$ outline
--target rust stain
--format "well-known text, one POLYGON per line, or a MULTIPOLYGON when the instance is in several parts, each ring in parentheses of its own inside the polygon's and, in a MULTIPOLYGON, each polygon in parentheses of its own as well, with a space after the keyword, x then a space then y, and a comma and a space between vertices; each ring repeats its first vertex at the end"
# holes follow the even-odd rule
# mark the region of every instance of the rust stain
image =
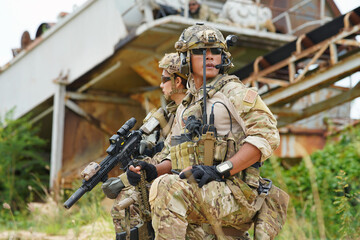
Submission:
MULTIPOLYGON (((314 130, 313 132, 301 133, 281 134, 280 137, 281 139, 280 146, 275 150, 274 155, 278 157, 285 158, 301 158, 302 156, 300 150, 295 147, 296 143, 301 145, 310 154, 318 150, 323 148, 326 140, 324 134, 319 134, 320 130, 314 130)), ((321 132, 324 133, 324 131, 321 132)))

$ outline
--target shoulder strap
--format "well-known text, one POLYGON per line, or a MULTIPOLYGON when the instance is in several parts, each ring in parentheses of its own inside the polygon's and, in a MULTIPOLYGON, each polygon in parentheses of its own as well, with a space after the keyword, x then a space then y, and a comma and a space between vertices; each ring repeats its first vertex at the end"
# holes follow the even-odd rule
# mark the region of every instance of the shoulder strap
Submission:
POLYGON ((233 75, 229 75, 225 74, 212 86, 211 90, 208 91, 208 97, 210 98, 223 87, 228 83, 231 82, 240 82, 240 80, 236 77, 233 75))
MULTIPOLYGON (((211 90, 209 90, 208 95, 209 99, 210 98, 217 92, 223 88, 227 83, 232 82, 237 82, 241 83, 239 79, 235 76, 234 75, 230 75, 224 74, 213 86, 211 90)), ((231 106, 230 106, 229 110, 236 120, 241 127, 241 128, 243 132, 244 136, 246 136, 245 126, 243 121, 241 120, 236 111, 235 108, 229 99, 226 95, 222 93, 229 101, 228 101, 231 106)))

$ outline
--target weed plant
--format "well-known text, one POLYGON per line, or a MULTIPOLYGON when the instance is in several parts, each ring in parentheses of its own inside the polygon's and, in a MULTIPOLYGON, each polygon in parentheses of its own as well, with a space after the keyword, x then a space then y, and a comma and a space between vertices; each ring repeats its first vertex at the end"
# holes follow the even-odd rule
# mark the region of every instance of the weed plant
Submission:
POLYGON ((302 161, 297 165, 287 169, 281 166, 281 159, 271 158, 269 163, 263 164, 261 176, 271 178, 275 185, 279 186, 288 192, 290 196, 290 201, 287 221, 278 239, 360 239, 360 171, 360 127, 356 128, 350 128, 345 132, 333 139, 329 139, 324 149, 316 152, 309 156, 305 155, 302 161))
MULTIPOLYGON (((101 189, 100 184, 91 191, 83 196, 70 210, 66 210, 63 206, 65 195, 70 196, 73 190, 67 190, 61 193, 60 197, 55 201, 53 195, 47 191, 49 179, 48 163, 43 156, 45 141, 39 138, 37 134, 39 129, 33 126, 27 117, 13 120, 13 110, 6 113, 4 117, 0 117, 0 226, 0 233, 6 231, 14 231, 27 230, 55 235, 66 234, 70 228, 77 237, 81 232, 83 227, 91 223, 100 222, 106 226, 102 233, 110 232, 113 239, 114 231, 110 215, 100 204, 104 196, 101 189)), ((80 181, 73 183, 73 186, 81 186, 80 181)), ((96 228, 92 226, 91 231, 96 228)))

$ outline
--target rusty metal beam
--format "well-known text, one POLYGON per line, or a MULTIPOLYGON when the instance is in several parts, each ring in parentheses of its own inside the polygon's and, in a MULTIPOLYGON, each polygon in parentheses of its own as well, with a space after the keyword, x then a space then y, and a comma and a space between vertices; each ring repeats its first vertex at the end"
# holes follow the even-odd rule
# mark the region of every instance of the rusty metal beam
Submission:
POLYGON ((260 82, 268 84, 275 84, 280 86, 285 87, 289 86, 289 82, 283 80, 271 78, 260 77, 258 80, 260 82))
POLYGON ((103 72, 98 76, 91 80, 76 91, 80 92, 83 92, 101 80, 105 78, 110 74, 120 67, 121 66, 121 62, 118 61, 111 67, 105 71, 103 72))
POLYGON ((300 117, 302 115, 302 111, 300 110, 294 110, 290 108, 271 107, 270 107, 272 113, 278 116, 278 118, 287 117, 300 117))
MULTIPOLYGON (((291 56, 265 69, 261 71, 256 72, 254 68, 254 73, 247 78, 243 80, 243 83, 246 84, 251 82, 253 86, 255 81, 260 78, 258 77, 263 77, 280 69, 287 66, 291 63, 297 61, 301 59, 312 57, 313 54, 316 54, 316 59, 320 57, 322 53, 326 50, 329 45, 347 37, 359 31, 360 29, 360 24, 359 24, 346 29, 340 33, 320 43, 308 48, 303 51, 298 45, 297 49, 298 52, 296 52, 291 56)), ((302 39, 301 37, 298 44, 299 45, 302 39)), ((299 76, 295 81, 300 80, 299 76)))
POLYGON ((30 118, 30 123, 33 124, 39 121, 46 116, 52 112, 53 112, 54 107, 52 106, 48 108, 39 114, 35 117, 31 119, 30 118))
POLYGON ((106 96, 102 94, 88 94, 73 92, 67 92, 66 94, 66 98, 75 100, 92 101, 104 102, 122 104, 131 104, 138 103, 129 98, 125 98, 113 96, 106 95, 106 96))
POLYGON ((308 117, 343 104, 346 102, 353 100, 358 97, 360 97, 360 82, 358 82, 356 86, 349 90, 336 96, 330 98, 312 105, 309 107, 298 112, 301 112, 301 114, 294 115, 289 114, 296 111, 290 111, 279 108, 270 108, 275 114, 288 111, 289 112, 288 116, 284 115, 282 116, 278 114, 279 118, 278 127, 282 127, 293 122, 304 119, 308 117))
POLYGON ((344 77, 349 75, 355 72, 360 69, 360 52, 359 52, 349 57, 338 62, 338 63, 323 70, 319 73, 316 73, 306 77, 302 80, 291 85, 287 87, 280 88, 273 91, 267 95, 263 96, 264 102, 269 106, 276 105, 280 106, 285 104, 296 100, 307 94, 314 92, 322 88, 330 85, 344 77))
POLYGON ((350 46, 360 47, 360 42, 355 41, 357 40, 342 39, 337 41, 336 40, 336 44, 338 44, 350 46))
POLYGON ((84 110, 74 102, 68 99, 67 99, 65 103, 66 107, 67 107, 71 110, 78 115, 82 117, 88 121, 99 129, 106 134, 110 136, 113 134, 113 130, 104 123, 99 120, 84 110))
POLYGON ((309 70, 310 66, 314 64, 324 52, 328 47, 328 45, 326 44, 324 44, 315 55, 307 64, 301 73, 294 81, 295 82, 297 82, 301 80, 309 70))

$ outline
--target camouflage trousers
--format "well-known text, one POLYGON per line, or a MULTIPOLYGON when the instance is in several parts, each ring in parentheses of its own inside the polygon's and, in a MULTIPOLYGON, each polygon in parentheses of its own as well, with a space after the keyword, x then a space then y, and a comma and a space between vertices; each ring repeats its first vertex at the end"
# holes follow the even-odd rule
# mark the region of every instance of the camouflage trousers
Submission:
MULTIPOLYGON (((189 231, 189 225, 200 225, 204 223, 218 224, 218 227, 226 226, 235 228, 244 232, 250 228, 256 211, 252 205, 257 195, 257 191, 249 187, 245 184, 237 185, 230 181, 224 182, 213 181, 200 188, 194 183, 190 184, 185 180, 180 179, 177 175, 170 175, 166 174, 157 178, 153 183, 150 190, 149 198, 152 214, 152 222, 155 233, 156 239, 199 239, 197 234, 189 231)), ((225 239, 232 239, 227 237, 222 237, 225 239)))
MULTIPOLYGON (((113 221, 114 226, 116 233, 120 233, 126 231, 127 224, 125 218, 125 209, 120 209, 120 205, 121 201, 128 198, 137 199, 138 197, 138 193, 133 186, 130 186, 125 188, 120 192, 115 201, 111 210, 111 214, 113 221)), ((210 228, 210 226, 194 224, 188 224, 186 231, 186 238, 189 239, 208 240, 212 240, 216 239, 216 235, 206 232, 203 227, 210 228)), ((130 205, 130 228, 132 228, 139 224, 143 223, 140 213, 139 205, 135 202, 134 204, 130 205)), ((241 238, 228 238, 231 239, 248 239, 245 237, 241 238)))
MULTIPOLYGON (((131 198, 136 199, 138 194, 135 189, 136 188, 131 186, 124 189, 120 192, 113 205, 111 212, 112 217, 114 226, 116 233, 120 233, 125 231, 127 224, 125 218, 125 209, 119 209, 121 205, 119 205, 121 201, 127 198, 131 198)), ((215 235, 211 234, 205 232, 202 226, 194 224, 189 224, 187 231, 187 239, 209 240, 216 239, 215 235)), ((139 224, 143 223, 140 213, 139 207, 136 202, 130 206, 130 228, 132 228, 139 224)))
MULTIPOLYGON (((136 192, 135 187, 131 186, 125 188, 120 192, 115 200, 115 201, 111 210, 111 215, 112 217, 115 230, 116 233, 120 233, 126 230, 127 222, 126 224, 125 217, 125 209, 121 209, 120 206, 121 201, 128 198, 137 199, 138 197, 138 192, 136 192)), ((143 221, 140 216, 140 212, 138 204, 135 202, 136 203, 130 205, 130 228, 132 228, 139 224, 143 223, 143 221)))

